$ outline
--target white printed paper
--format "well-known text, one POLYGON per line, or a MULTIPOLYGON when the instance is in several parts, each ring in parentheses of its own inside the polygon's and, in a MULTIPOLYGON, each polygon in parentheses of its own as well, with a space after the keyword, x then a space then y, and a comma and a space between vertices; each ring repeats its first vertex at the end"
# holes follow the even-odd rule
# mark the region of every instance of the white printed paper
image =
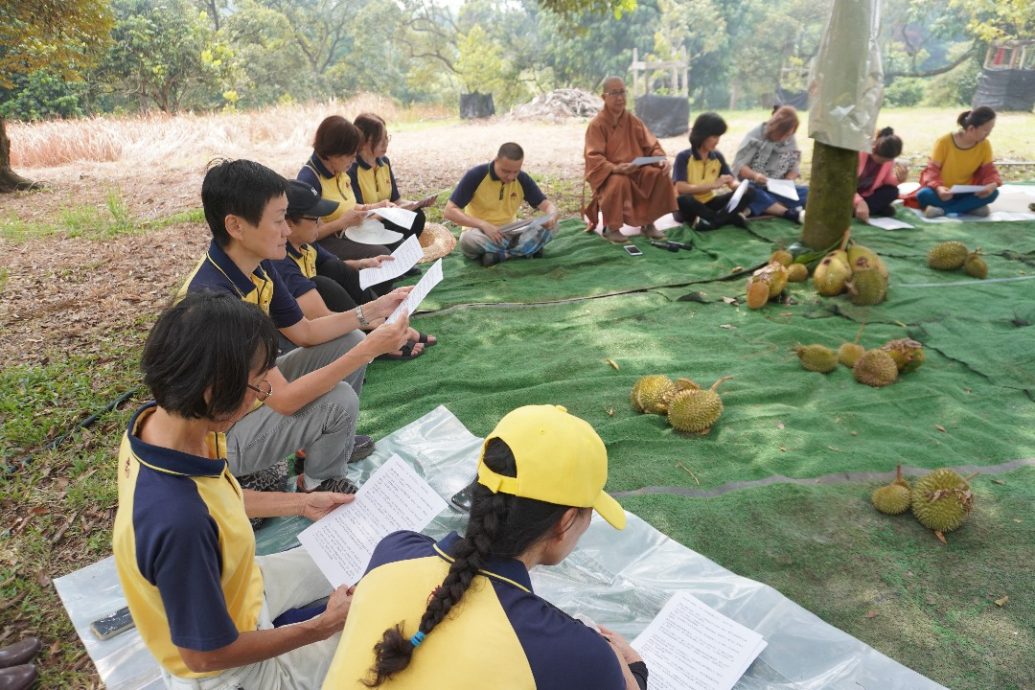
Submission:
POLYGON ((792 180, 768 178, 767 183, 767 189, 774 194, 793 200, 800 200, 794 183, 792 180))
POLYGON ((423 251, 416 236, 410 236, 391 254, 394 260, 384 262, 381 266, 373 268, 367 268, 359 270, 359 286, 363 289, 391 280, 402 275, 416 264, 423 256, 423 251))
POLYGON ((390 324, 398 320, 402 311, 406 310, 409 315, 413 314, 430 291, 442 280, 443 276, 441 265, 442 260, 438 259, 409 293, 406 298, 392 313, 385 321, 390 324))
POLYGON ((727 205, 726 210, 731 213, 735 210, 749 186, 748 182, 741 182, 734 192, 727 205))
POLYGON ((907 229, 915 229, 912 225, 893 217, 877 217, 871 216, 867 223, 869 225, 881 228, 886 230, 907 229))
POLYGON ((640 653, 650 670, 650 690, 730 690, 767 644, 762 636, 709 607, 687 592, 678 592, 669 600, 651 623, 631 644, 640 653))
POLYGON ((410 466, 394 453, 364 484, 357 493, 354 501, 339 507, 298 534, 299 541, 328 580, 335 587, 356 584, 365 572, 374 549, 381 540, 390 533, 401 530, 421 531, 437 515, 446 508, 446 503, 410 466))
POLYGON ((643 166, 656 163, 660 163, 666 161, 666 156, 642 156, 634 159, 631 163, 638 166, 643 166))
POLYGON ((975 185, 957 184, 949 188, 949 192, 953 194, 968 193, 975 193, 983 190, 985 187, 981 185, 975 185))
POLYGON ((384 207, 371 210, 367 212, 366 216, 376 216, 406 229, 411 229, 414 221, 417 217, 415 212, 404 208, 396 207, 384 207))

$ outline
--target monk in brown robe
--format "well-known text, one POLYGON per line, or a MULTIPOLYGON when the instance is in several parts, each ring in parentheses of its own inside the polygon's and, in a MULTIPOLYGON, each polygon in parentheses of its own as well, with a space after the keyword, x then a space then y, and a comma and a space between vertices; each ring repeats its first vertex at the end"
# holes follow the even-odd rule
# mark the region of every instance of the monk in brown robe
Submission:
POLYGON ((590 123, 585 136, 585 178, 593 189, 594 198, 585 212, 590 222, 589 230, 595 229, 598 210, 602 211, 604 227, 603 237, 613 242, 626 242, 619 229, 625 224, 641 227, 641 232, 649 238, 660 239, 665 235, 654 226, 654 221, 677 208, 673 184, 669 178, 668 161, 640 166, 631 163, 637 157, 666 156, 657 139, 640 119, 626 110, 626 93, 624 81, 617 77, 609 77, 602 82, 604 107, 590 123))

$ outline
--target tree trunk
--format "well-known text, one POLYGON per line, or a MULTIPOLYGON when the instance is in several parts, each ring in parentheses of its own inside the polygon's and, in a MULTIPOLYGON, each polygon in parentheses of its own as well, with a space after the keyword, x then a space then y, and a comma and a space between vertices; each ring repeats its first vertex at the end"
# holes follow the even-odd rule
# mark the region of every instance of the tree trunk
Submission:
POLYGON ((850 225, 853 211, 853 200, 857 184, 858 153, 853 150, 838 148, 815 141, 806 215, 801 240, 805 245, 814 250, 825 250, 839 240, 850 225))
POLYGON ((11 169, 10 162, 10 141, 7 137, 4 118, 0 116, 0 193, 6 193, 21 190, 41 188, 40 184, 20 176, 11 169))

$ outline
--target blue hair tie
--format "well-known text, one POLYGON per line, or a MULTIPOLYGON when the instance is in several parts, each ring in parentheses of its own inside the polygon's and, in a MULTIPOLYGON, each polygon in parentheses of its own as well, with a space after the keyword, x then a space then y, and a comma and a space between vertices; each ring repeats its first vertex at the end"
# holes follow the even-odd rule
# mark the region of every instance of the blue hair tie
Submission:
POLYGON ((418 630, 410 639, 411 645, 415 648, 419 647, 424 640, 426 636, 424 632, 418 630))

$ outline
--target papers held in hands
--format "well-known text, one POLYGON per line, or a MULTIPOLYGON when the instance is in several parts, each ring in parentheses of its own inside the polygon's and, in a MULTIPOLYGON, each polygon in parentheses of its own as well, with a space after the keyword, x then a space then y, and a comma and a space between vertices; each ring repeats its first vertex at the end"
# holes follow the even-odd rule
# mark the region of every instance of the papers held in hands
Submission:
POLYGON ((632 165, 642 166, 664 162, 667 160, 665 156, 642 156, 636 158, 631 161, 632 165))
POLYGON ((742 181, 733 193, 726 207, 726 211, 731 213, 734 212, 737 206, 740 202, 748 187, 748 183, 742 181))
POLYGON ((711 608, 687 592, 677 592, 666 604, 650 624, 631 644, 642 656, 650 671, 650 686, 652 690, 730 690, 767 645, 762 636, 711 608))
POLYGON ((362 486, 351 503, 342 505, 300 533, 298 538, 332 586, 353 585, 359 581, 365 571, 375 547, 388 534, 401 530, 421 531, 437 515, 446 508, 446 503, 416 471, 394 453, 362 486))
POLYGON ((957 184, 950 187, 948 191, 953 194, 970 193, 975 193, 983 190, 985 187, 981 185, 975 185, 957 184))
POLYGON ((530 219, 520 219, 499 227, 498 231, 506 237, 510 238, 519 235, 527 230, 544 226, 548 223, 556 219, 557 215, 555 212, 530 219))
POLYGON ((766 186, 768 191, 772 193, 791 200, 800 200, 793 180, 779 179, 768 178, 766 186))
POLYGON ((384 207, 371 210, 366 213, 367 217, 376 216, 406 229, 411 229, 416 216, 414 211, 399 207, 384 207))
POLYGON ((416 264, 423 256, 423 251, 416 236, 411 236, 392 253, 393 261, 389 261, 376 268, 367 268, 359 270, 359 287, 364 290, 369 287, 391 280, 402 275, 416 264))
POLYGON ((389 324, 393 323, 399 319, 403 309, 410 315, 414 314, 422 301, 443 278, 442 267, 442 260, 438 259, 413 288, 406 298, 392 313, 385 321, 389 324))

